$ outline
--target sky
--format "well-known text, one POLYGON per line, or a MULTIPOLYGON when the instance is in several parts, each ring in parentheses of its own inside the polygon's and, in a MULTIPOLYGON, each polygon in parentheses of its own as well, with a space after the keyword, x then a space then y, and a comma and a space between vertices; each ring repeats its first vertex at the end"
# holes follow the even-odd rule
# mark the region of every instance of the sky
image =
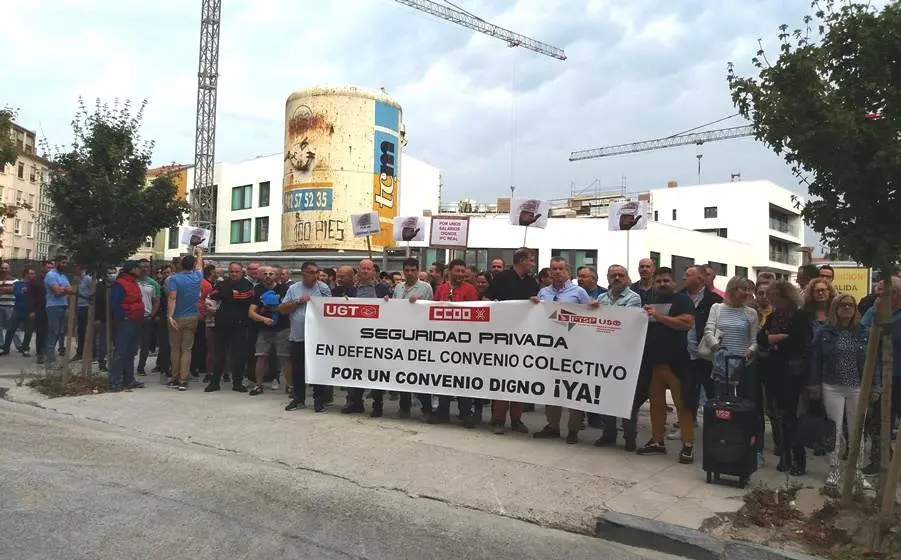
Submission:
MULTIPOLYGON (((222 8, 216 148, 216 161, 237 161, 283 150, 284 103, 290 92, 316 85, 354 85, 385 89, 402 105, 410 154, 442 170, 444 203, 466 198, 489 202, 516 187, 516 195, 558 199, 588 189, 637 191, 664 187, 670 179, 684 185, 699 183, 696 146, 569 163, 570 151, 668 136, 734 114, 726 79, 726 64, 732 60, 740 73, 749 74, 759 37, 769 50, 776 50, 779 23, 798 26, 810 3, 806 0, 628 0, 456 0, 456 4, 488 21, 565 50, 566 62, 522 49, 389 0, 224 0, 222 8)), ((155 141, 154 159, 156 164, 193 163, 200 14, 200 0, 33 0, 4 7, 4 42, 15 47, 5 49, 0 86, 0 104, 18 108, 18 122, 56 144, 67 144, 79 98, 148 100, 143 135, 155 141)), ((701 183, 725 182, 740 172, 742 180, 767 179, 806 195, 781 159, 752 137, 705 144, 701 149, 701 183)), ((747 124, 737 116, 710 128, 747 124)))

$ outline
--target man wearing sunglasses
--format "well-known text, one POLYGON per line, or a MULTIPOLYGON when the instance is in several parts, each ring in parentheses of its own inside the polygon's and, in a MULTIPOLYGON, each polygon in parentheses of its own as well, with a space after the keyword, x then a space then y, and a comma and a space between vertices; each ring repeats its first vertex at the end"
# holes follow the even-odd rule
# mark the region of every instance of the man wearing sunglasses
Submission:
MULTIPOLYGON (((542 301, 549 301, 562 303, 587 305, 595 308, 599 306, 598 302, 590 297, 584 288, 573 283, 570 279, 570 267, 566 260, 561 257, 552 257, 550 264, 550 271, 551 285, 542 288, 537 295, 529 299, 536 304, 542 301)), ((541 439, 560 438, 560 425, 562 414, 562 407, 546 404, 545 408, 547 424, 543 429, 533 434, 534 438, 541 439)), ((584 411, 569 408, 568 431, 565 443, 574 444, 578 442, 578 433, 582 426, 584 411)))
POLYGON ((281 362, 282 371, 290 394, 292 393, 292 377, 289 336, 290 320, 288 316, 277 311, 288 290, 288 286, 280 281, 280 270, 276 267, 261 267, 259 271, 261 282, 255 288, 254 302, 249 307, 249 318, 258 324, 259 331, 254 346, 255 368, 255 385, 248 393, 253 396, 263 393, 263 381, 269 365, 269 355, 274 352, 281 362))

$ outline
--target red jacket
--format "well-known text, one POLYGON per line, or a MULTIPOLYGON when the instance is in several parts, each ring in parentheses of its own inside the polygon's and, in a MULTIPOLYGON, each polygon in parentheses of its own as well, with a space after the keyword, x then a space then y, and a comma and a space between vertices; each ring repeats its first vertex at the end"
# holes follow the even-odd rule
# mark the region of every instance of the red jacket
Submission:
POLYGON ((452 290, 449 282, 445 282, 438 287, 434 297, 434 301, 451 301, 455 302, 474 301, 479 301, 478 293, 473 285, 463 281, 460 286, 452 290))
POLYGON ((143 321, 145 310, 141 289, 135 277, 129 274, 120 274, 115 283, 120 286, 124 290, 124 294, 120 304, 121 310, 125 318, 131 321, 138 322, 143 321))

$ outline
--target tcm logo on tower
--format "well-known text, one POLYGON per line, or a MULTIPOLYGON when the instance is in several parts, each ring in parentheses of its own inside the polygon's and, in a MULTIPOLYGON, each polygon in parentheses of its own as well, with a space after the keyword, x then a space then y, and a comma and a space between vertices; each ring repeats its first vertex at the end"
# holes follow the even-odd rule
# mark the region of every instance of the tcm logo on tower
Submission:
POLYGON ((487 307, 471 307, 449 306, 433 306, 429 308, 429 320, 434 321, 476 322, 490 322, 490 309, 487 307))
POLYGON ((379 318, 380 309, 379 305, 365 304, 326 303, 323 308, 323 317, 349 318, 366 319, 375 319, 379 318))

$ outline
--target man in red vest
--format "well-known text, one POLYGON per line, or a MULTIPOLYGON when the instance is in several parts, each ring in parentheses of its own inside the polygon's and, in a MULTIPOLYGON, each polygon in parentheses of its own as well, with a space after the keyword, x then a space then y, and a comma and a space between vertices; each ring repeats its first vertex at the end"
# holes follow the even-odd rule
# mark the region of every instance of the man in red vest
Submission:
POLYGON ((140 287, 138 283, 139 265, 138 261, 130 260, 125 262, 116 280, 112 285, 110 295, 110 304, 114 322, 115 342, 114 352, 109 372, 109 379, 112 390, 117 391, 125 389, 143 388, 145 383, 135 380, 135 359, 139 346, 141 330, 144 319, 145 308, 140 287))

